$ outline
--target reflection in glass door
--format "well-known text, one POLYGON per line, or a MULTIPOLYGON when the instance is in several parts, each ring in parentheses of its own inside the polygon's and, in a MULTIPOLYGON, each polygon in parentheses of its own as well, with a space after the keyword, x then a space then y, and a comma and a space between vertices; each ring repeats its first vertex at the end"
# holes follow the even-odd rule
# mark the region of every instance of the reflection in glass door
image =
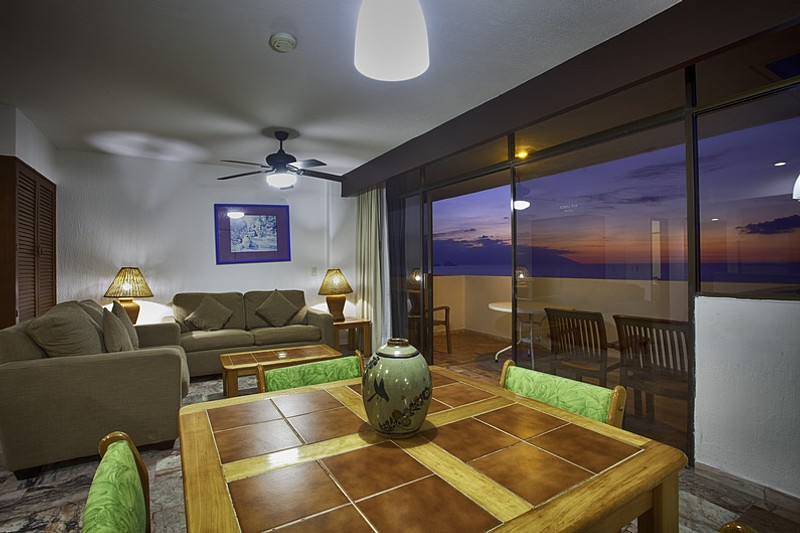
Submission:
POLYGON ((611 388, 619 383, 630 392, 623 427, 687 450, 690 424, 690 381, 693 359, 689 351, 687 280, 686 169, 682 122, 642 131, 517 167, 517 198, 529 204, 516 212, 515 282, 518 320, 534 351, 534 369, 611 388))

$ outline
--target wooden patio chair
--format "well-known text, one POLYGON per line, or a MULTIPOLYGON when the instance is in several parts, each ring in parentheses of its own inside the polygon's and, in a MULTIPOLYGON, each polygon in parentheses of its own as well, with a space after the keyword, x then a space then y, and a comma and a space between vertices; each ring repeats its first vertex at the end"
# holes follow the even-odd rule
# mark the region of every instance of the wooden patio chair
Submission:
MULTIPOLYGON (((445 330, 446 350, 448 354, 452 353, 452 346, 450 322, 450 306, 443 305, 433 307, 431 314, 433 327, 440 326, 444 326, 445 330), (438 315, 436 313, 444 313, 438 315)), ((408 317, 410 326, 415 330, 419 327, 411 325, 420 323, 421 295, 421 291, 417 290, 409 290, 409 298, 411 306, 408 317)), ((415 340, 418 344, 418 332, 416 332, 411 337, 417 336, 415 340)))
POLYGON ((585 375, 598 379, 600 386, 605 387, 607 381, 606 376, 608 372, 619 367, 619 363, 608 365, 608 346, 604 320, 601 312, 545 308, 550 330, 552 359, 551 366, 551 373, 557 375, 559 371, 566 372, 580 381, 585 375))
POLYGON ((101 460, 92 481, 84 510, 82 533, 104 533, 110 531, 117 533, 147 533, 151 532, 150 523, 149 478, 147 469, 134 443, 126 433, 118 431, 107 434, 99 443, 98 450, 101 456, 101 460))
POLYGON ((689 322, 647 317, 614 315, 619 338, 622 367, 620 374, 620 384, 625 387, 631 387, 634 391, 634 410, 637 415, 642 415, 641 393, 645 394, 648 419, 654 420, 654 395, 688 400, 689 363, 687 338, 689 330, 689 322))
POLYGON ((500 386, 515 393, 532 398, 579 415, 618 427, 622 426, 626 400, 626 390, 618 385, 613 390, 606 388, 528 369, 517 367, 511 359, 504 363, 500 379, 500 386))

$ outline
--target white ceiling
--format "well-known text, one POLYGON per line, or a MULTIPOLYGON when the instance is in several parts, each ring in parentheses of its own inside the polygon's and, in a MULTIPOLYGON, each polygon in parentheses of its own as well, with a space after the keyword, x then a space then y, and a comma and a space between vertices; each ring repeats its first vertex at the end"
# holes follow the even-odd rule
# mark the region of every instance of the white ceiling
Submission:
MULTIPOLYGON (((392 83, 366 79, 353 67, 353 46, 359 0, 3 0, 0 10, 0 102, 19 108, 58 148, 123 152, 135 155, 212 162, 229 158, 260 162, 277 144, 261 135, 264 128, 285 126, 300 134, 285 145, 298 159, 317 158, 329 164, 319 169, 340 175, 659 13, 678 0, 421 0, 430 38, 430 70, 414 80, 392 83), (266 43, 271 32, 294 33, 298 49, 286 55, 273 52, 266 43), (113 136, 111 132, 135 134, 113 136)), ((247 169, 231 167, 231 173, 247 169)))

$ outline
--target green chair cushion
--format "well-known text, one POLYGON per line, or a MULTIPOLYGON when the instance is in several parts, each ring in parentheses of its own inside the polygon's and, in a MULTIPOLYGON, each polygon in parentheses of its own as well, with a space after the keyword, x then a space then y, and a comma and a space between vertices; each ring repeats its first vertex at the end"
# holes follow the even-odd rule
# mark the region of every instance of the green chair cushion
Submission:
POLYGON ((507 370, 505 388, 512 392, 532 398, 554 406, 604 423, 608 423, 608 416, 613 390, 590 384, 514 366, 509 366, 507 370))
POLYGON ((145 532, 148 519, 143 490, 134 455, 127 441, 117 441, 110 444, 98 467, 92 482, 84 511, 82 533, 122 533, 145 532))
POLYGON ((360 367, 357 355, 345 357, 270 370, 265 372, 266 391, 275 391, 360 377, 360 367))

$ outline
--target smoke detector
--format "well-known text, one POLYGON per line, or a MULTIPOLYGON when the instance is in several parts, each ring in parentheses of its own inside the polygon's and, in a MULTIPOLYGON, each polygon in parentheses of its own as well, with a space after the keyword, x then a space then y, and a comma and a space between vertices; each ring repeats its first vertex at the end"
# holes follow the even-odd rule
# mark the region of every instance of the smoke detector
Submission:
POLYGON ((270 36, 269 41, 270 47, 275 51, 281 53, 287 53, 292 51, 296 48, 297 42, 296 38, 292 35, 288 33, 279 32, 270 36))

